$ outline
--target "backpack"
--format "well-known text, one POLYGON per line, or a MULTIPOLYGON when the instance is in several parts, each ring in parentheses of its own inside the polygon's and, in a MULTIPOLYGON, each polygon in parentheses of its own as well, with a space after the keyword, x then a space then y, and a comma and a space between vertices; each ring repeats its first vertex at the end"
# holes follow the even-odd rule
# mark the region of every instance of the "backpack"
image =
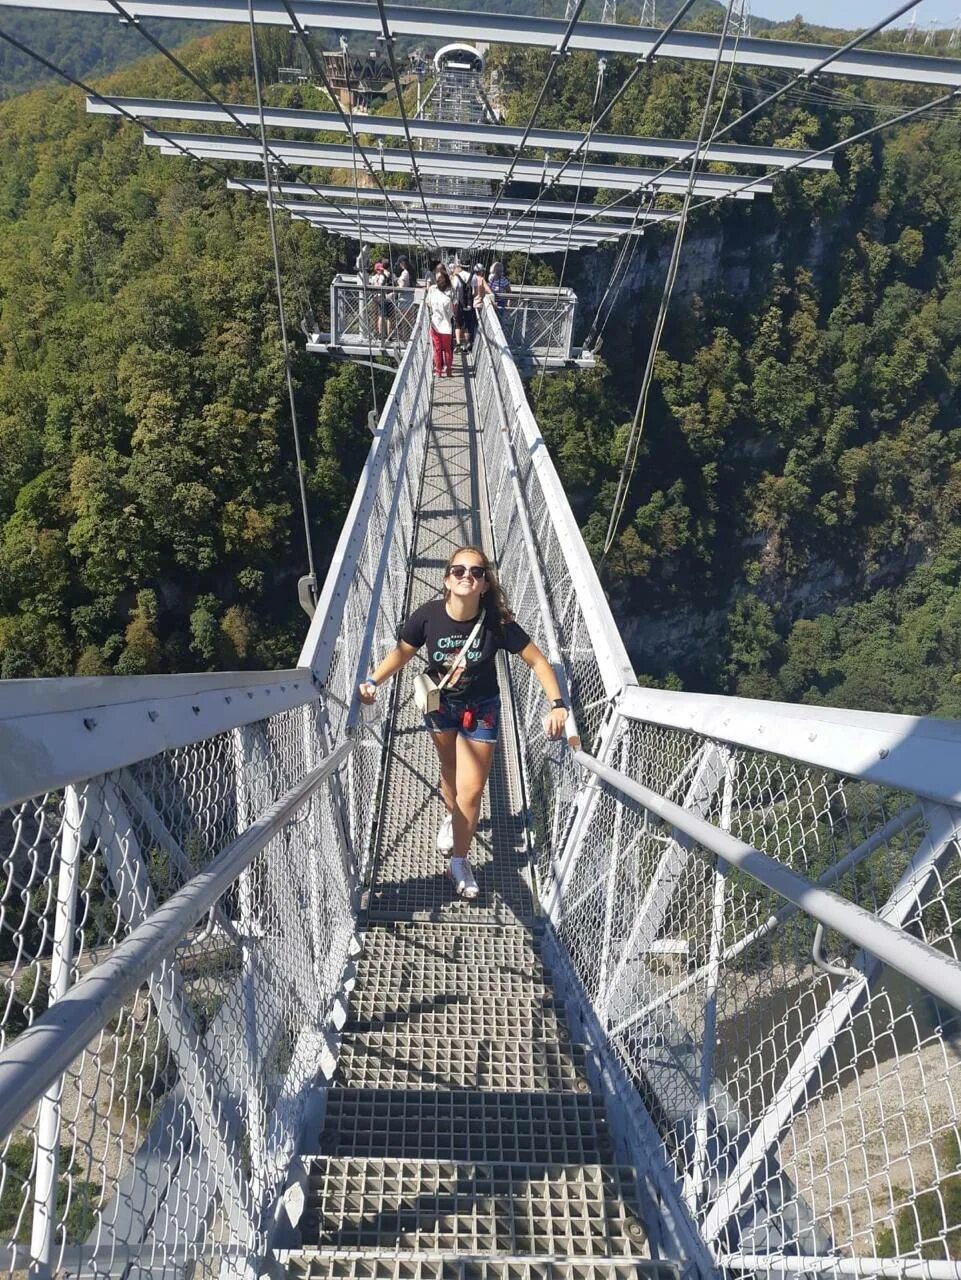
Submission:
POLYGON ((454 273, 451 277, 451 299, 453 304, 463 307, 466 305, 466 292, 463 279, 459 273, 454 273))

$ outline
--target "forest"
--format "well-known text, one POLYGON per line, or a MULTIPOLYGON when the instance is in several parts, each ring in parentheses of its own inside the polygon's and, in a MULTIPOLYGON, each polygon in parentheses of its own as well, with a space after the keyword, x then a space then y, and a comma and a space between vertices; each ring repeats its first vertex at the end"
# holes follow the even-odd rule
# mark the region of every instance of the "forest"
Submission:
MULTIPOLYGON (((604 533, 670 243, 667 229, 645 235, 605 328, 598 368, 532 379, 531 397, 640 673, 668 685, 908 712, 961 713, 961 423, 957 422, 961 381, 961 154, 957 112, 947 109, 844 150, 831 174, 784 177, 771 199, 709 207, 693 217, 686 252, 712 261, 693 284, 682 276, 673 301, 627 511, 611 554, 602 558, 604 533)), ((135 127, 86 113, 78 90, 49 85, 0 103, 0 630, 0 676, 103 674, 290 664, 306 623, 296 604, 295 582, 305 566, 264 209, 225 188, 222 172, 146 151, 135 127)), ((300 352, 294 366, 315 550, 324 569, 367 448, 370 372, 300 352)), ((839 82, 785 96, 738 138, 817 149, 922 98, 903 86, 839 82)), ((710 68, 665 62, 643 72, 604 128, 671 137, 696 135, 710 68)), ((308 308, 320 309, 332 274, 353 259, 353 247, 296 223, 283 227, 282 252, 292 329, 308 308)), ((203 81, 230 100, 252 99, 248 34, 235 28, 189 42, 181 56, 203 81)), ((539 123, 589 127, 597 60, 580 53, 567 59, 539 123)), ((548 55, 497 48, 508 119, 526 122, 548 55)), ((104 93, 194 97, 168 64, 151 57, 97 80, 104 93)), ((615 253, 572 255, 565 274, 582 299, 582 327, 592 320, 615 253)), ((726 85, 720 120, 728 120, 766 91, 764 76, 739 68, 726 85)), ((513 279, 558 279, 562 262, 508 261, 513 279)), ((611 58, 606 92, 613 92, 632 64, 611 58)), ((289 87, 271 89, 273 100, 297 106, 304 94, 289 87)), ((793 25, 791 34, 827 40, 830 36, 793 25)))

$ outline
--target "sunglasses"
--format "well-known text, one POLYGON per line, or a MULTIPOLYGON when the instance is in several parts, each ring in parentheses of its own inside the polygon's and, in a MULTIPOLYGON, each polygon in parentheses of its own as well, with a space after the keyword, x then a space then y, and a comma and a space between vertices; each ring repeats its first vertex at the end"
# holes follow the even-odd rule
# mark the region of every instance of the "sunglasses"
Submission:
POLYGON ((468 574, 476 581, 481 581, 486 578, 487 574, 486 568, 482 566, 476 565, 467 566, 462 564, 455 564, 448 567, 448 574, 458 580, 462 579, 468 574))

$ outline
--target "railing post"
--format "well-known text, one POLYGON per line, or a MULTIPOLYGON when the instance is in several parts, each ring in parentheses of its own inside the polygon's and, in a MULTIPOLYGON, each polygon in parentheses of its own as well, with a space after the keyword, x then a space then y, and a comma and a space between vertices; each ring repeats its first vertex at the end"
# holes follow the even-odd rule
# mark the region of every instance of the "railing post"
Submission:
MULTIPOLYGON (((51 1006, 65 994, 70 982, 73 961, 80 854, 82 841, 83 805, 75 787, 67 786, 64 792, 64 805, 59 844, 59 862, 56 909, 52 947, 49 1002, 51 1006)), ((31 1237, 31 1275, 41 1280, 48 1280, 52 1273, 52 1249, 56 1221, 60 1131, 63 1076, 45 1092, 40 1103, 37 1128, 34 1210, 31 1237)))

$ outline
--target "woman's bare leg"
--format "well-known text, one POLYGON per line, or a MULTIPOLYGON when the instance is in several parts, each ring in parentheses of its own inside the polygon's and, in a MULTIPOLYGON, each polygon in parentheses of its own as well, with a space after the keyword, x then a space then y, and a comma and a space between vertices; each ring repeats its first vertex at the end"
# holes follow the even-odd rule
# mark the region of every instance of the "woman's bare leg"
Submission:
POLYGON ((455 808, 456 794, 456 750, 457 734, 455 729, 441 732, 432 732, 431 734, 438 755, 440 767, 440 789, 447 811, 452 814, 455 808))
POLYGON ((472 740, 456 735, 456 787, 455 804, 452 811, 454 843, 453 857, 466 857, 477 827, 483 793, 491 768, 496 743, 472 740))

